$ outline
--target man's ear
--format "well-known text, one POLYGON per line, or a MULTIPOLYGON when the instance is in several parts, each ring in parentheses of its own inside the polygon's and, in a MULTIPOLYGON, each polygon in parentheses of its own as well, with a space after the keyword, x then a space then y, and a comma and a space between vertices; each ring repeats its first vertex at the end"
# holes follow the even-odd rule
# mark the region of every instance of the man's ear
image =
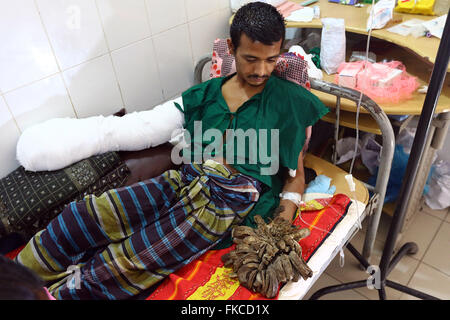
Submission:
POLYGON ((234 56, 235 54, 235 49, 233 44, 231 38, 227 38, 227 42, 230 54, 234 56))

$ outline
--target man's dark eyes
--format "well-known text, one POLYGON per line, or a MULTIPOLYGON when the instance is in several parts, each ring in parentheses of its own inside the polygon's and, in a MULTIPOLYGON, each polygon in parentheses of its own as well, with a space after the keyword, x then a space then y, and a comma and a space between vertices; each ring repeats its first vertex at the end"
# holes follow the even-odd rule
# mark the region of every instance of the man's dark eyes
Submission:
MULTIPOLYGON (((256 62, 257 60, 258 59, 247 58, 245 59, 249 62, 256 62)), ((276 61, 276 59, 267 59, 267 61, 271 63, 275 63, 276 61)))

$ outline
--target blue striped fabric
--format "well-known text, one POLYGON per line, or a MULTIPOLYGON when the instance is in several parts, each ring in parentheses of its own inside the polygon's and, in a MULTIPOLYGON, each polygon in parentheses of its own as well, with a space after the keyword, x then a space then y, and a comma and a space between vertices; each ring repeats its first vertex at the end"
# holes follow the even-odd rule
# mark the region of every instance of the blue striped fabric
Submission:
POLYGON ((36 234, 18 256, 17 261, 33 270, 50 284, 49 290, 57 299, 127 299, 150 287, 171 273, 192 261, 214 246, 237 224, 241 223, 258 199, 261 188, 260 182, 242 174, 233 174, 221 164, 209 160, 202 165, 192 164, 182 166, 178 171, 170 170, 158 177, 126 187, 107 191, 99 197, 87 196, 83 201, 71 204, 43 230, 36 234), (72 275, 66 271, 69 267, 75 270, 72 275))

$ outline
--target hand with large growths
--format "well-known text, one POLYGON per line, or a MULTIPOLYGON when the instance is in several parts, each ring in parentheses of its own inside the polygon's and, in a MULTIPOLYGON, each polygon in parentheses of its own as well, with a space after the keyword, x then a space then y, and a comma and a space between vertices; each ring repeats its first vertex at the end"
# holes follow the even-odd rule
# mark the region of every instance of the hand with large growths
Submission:
POLYGON ((306 237, 310 234, 310 230, 306 228, 299 229, 280 217, 277 217, 267 225, 260 216, 255 216, 255 222, 258 224, 256 229, 246 226, 237 226, 232 231, 233 242, 236 243, 236 249, 222 256, 222 260, 225 266, 232 266, 234 272, 242 285, 252 291, 262 293, 266 298, 271 298, 275 297, 278 291, 279 285, 291 281, 297 282, 301 277, 305 280, 312 276, 312 271, 307 265, 302 256, 302 251, 298 241, 306 237))

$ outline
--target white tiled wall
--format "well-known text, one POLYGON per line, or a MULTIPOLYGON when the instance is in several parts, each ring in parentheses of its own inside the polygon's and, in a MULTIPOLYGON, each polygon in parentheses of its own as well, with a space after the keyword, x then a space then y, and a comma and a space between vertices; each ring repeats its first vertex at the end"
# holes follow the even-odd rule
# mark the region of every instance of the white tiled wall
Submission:
POLYGON ((124 107, 130 112, 150 109, 164 101, 178 95, 192 85, 194 67, 199 58, 210 52, 214 38, 228 36, 228 20, 231 14, 229 0, 0 0, 0 179, 19 165, 15 158, 15 147, 21 132, 31 125, 56 117, 85 117, 102 114, 109 115, 124 107))

